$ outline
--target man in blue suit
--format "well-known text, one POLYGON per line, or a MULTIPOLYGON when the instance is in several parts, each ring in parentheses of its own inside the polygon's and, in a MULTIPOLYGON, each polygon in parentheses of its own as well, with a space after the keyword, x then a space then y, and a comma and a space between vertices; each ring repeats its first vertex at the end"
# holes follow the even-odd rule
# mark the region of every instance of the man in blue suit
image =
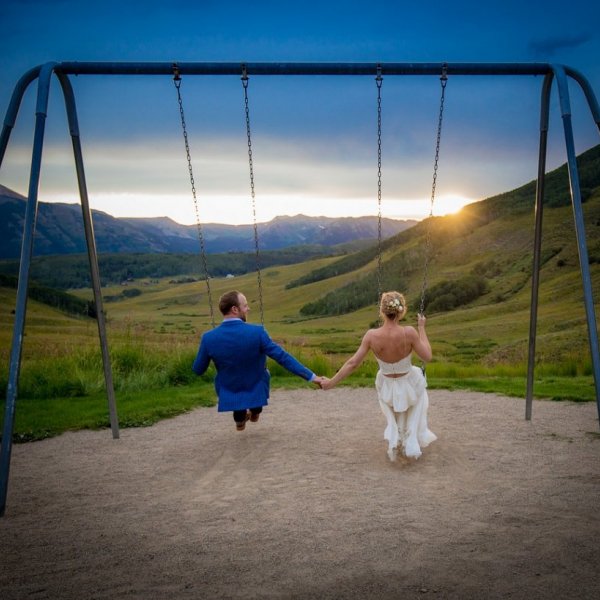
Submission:
POLYGON ((232 411, 237 430, 244 431, 247 419, 253 422, 258 421, 263 406, 268 405, 270 375, 266 367, 266 358, 270 357, 291 372, 320 386, 322 378, 316 375, 278 345, 272 341, 264 327, 246 323, 247 315, 250 309, 245 296, 236 290, 224 294, 219 301, 219 309, 224 318, 221 324, 214 329, 203 334, 198 353, 192 368, 196 374, 201 375, 206 371, 212 359, 218 372, 215 379, 215 387, 218 398, 218 412, 232 411))

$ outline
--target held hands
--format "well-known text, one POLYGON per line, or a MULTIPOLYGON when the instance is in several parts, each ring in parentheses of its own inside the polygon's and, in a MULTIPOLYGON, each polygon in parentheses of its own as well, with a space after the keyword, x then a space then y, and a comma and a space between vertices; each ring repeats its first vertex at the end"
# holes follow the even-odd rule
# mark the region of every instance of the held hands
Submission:
POLYGON ((421 314, 418 314, 417 317, 417 324, 419 328, 424 328, 426 323, 426 319, 425 315, 421 314))
POLYGON ((321 385, 321 389, 325 390, 329 390, 333 388, 334 386, 330 378, 324 377, 322 379, 321 385))
POLYGON ((316 386, 322 389, 331 389, 330 381, 331 380, 326 377, 322 376, 317 376, 310 382, 312 383, 316 386))

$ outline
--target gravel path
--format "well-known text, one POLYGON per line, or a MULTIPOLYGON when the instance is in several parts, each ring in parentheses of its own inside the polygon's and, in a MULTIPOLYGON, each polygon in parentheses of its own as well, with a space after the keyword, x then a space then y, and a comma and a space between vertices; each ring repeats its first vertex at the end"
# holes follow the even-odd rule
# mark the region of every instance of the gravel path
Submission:
POLYGON ((3 600, 42 599, 357 598, 506 598, 541 599, 598 598, 600 587, 600 443, 596 405, 534 401, 532 422, 524 421, 524 401, 500 396, 465 392, 430 391, 429 426, 439 436, 418 461, 388 462, 383 434, 385 423, 372 390, 341 387, 327 393, 317 390, 275 391, 259 422, 248 424, 245 432, 236 432, 231 415, 218 414, 215 408, 200 409, 146 428, 121 430, 121 440, 112 440, 109 431, 67 433, 51 440, 14 446, 6 517, 0 520, 0 596, 3 600))

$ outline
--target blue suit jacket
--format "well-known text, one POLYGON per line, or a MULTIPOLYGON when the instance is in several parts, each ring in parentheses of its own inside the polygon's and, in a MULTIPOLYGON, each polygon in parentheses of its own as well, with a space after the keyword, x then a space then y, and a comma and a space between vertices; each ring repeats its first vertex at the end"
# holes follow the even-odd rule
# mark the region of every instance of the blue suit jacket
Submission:
POLYGON ((262 326, 250 324, 238 319, 226 319, 216 328, 203 334, 197 356, 193 364, 193 371, 199 375, 204 373, 212 359, 216 368, 215 388, 219 401, 218 408, 219 412, 245 409, 268 405, 270 376, 266 366, 267 355, 291 372, 307 380, 312 379, 313 373, 273 341, 262 326))

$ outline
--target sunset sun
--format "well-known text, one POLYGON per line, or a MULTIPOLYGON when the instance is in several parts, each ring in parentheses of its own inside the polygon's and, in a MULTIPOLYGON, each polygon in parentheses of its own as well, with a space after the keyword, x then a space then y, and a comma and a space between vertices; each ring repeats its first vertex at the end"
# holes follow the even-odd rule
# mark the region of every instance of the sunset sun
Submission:
POLYGON ((468 204, 475 202, 472 199, 455 194, 448 194, 450 195, 441 196, 435 199, 434 210, 433 212, 435 216, 442 216, 456 213, 468 204))

